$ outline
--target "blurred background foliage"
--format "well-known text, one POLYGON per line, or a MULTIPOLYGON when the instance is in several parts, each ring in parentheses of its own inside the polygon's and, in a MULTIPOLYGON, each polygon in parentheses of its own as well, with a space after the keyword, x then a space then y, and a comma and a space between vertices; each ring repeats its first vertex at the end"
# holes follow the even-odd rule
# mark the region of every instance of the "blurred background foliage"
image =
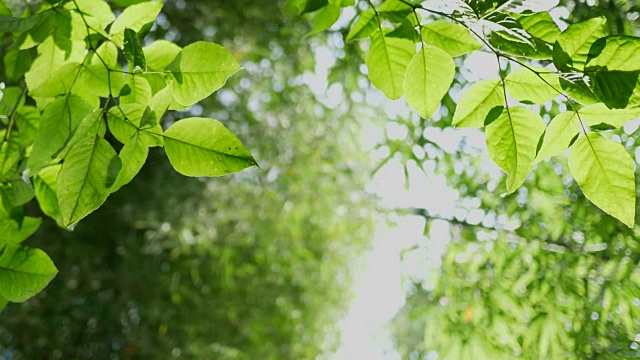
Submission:
MULTIPOLYGON (((323 92, 313 91, 305 77, 315 77, 314 47, 340 52, 341 43, 333 41, 330 35, 304 38, 309 28, 304 21, 293 16, 283 16, 280 7, 260 1, 189 1, 168 1, 149 37, 166 38, 182 46, 198 40, 214 41, 230 49, 244 68, 210 99, 166 120, 167 125, 179 118, 202 115, 219 119, 245 143, 259 163, 261 168, 210 180, 182 177, 173 171, 162 153, 152 153, 143 170, 134 182, 112 196, 101 209, 68 233, 49 221, 30 241, 47 251, 61 271, 46 290, 30 301, 5 309, 0 324, 0 357, 6 359, 284 359, 310 359, 336 348, 339 340, 336 323, 342 317, 351 296, 349 265, 366 250, 372 234, 373 197, 363 190, 372 164, 360 148, 357 108, 348 102, 328 102, 323 92)), ((115 1, 124 6, 132 1, 115 1)))

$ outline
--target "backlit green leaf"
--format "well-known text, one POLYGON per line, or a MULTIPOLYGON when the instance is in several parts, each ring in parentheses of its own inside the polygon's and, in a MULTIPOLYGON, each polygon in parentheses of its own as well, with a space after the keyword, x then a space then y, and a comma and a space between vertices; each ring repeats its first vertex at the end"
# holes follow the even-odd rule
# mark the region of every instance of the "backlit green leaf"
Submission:
POLYGON ((145 56, 137 34, 134 30, 125 27, 124 36, 124 42, 123 51, 126 58, 132 66, 130 71, 146 71, 147 68, 145 56))
POLYGON ((635 220, 635 209, 636 197, 633 160, 622 145, 614 141, 606 139, 595 133, 591 133, 586 136, 581 136, 572 147, 568 162, 571 173, 588 199, 605 212, 621 221, 629 227, 633 227, 635 220))
POLYGON ((216 120, 194 117, 181 120, 172 125, 165 133, 165 148, 170 161, 174 168, 180 173, 187 176, 220 176, 239 171, 257 164, 249 152, 236 137, 223 124, 216 120))
POLYGON ((448 91, 455 74, 455 66, 453 60, 450 55, 435 46, 425 45, 412 59, 407 68, 407 73, 411 75, 404 78, 403 86, 407 102, 410 106, 420 114, 420 116, 426 119, 430 118, 438 107, 441 100, 448 91))
POLYGON ((448 53, 453 57, 463 55, 482 48, 482 46, 470 35, 469 30, 457 24, 447 21, 434 21, 422 26, 422 39, 426 43, 440 48, 448 53))
POLYGON ((149 146, 163 146, 163 141, 161 135, 163 130, 159 124, 142 126, 142 121, 147 107, 140 104, 125 104, 117 108, 110 109, 107 118, 109 128, 111 132, 117 140, 124 144, 128 143, 137 132, 141 131, 140 138, 149 146))
POLYGON ((30 298, 42 290, 53 278, 56 274, 57 270, 49 257, 42 251, 38 249, 21 246, 13 243, 5 243, 0 246, 0 296, 13 302, 21 302, 30 298))
POLYGON ((556 68, 563 71, 573 69, 582 70, 586 64, 592 44, 597 40, 607 35, 606 22, 606 18, 602 17, 590 19, 586 21, 569 26, 563 33, 559 35, 554 46, 553 62, 556 68))
POLYGON ((600 124, 608 124, 615 128, 621 127, 629 121, 638 118, 640 115, 640 108, 614 109, 609 109, 603 104, 599 103, 581 108, 579 111, 582 121, 588 126, 592 126, 600 124))
POLYGON ((486 127, 486 141, 489 154, 496 164, 502 168, 508 175, 507 182, 507 192, 512 194, 525 180, 532 168, 532 162, 536 154, 536 150, 539 139, 544 131, 544 124, 539 115, 524 107, 512 107, 504 109, 502 113, 496 120, 486 127))
POLYGON ((149 147, 139 138, 139 133, 135 133, 131 139, 127 142, 121 150, 119 156, 122 164, 122 168, 118 175, 111 192, 115 192, 123 186, 129 183, 138 173, 146 161, 149 151, 149 147))
POLYGON ((171 87, 174 98, 177 102, 183 105, 188 106, 207 97, 224 85, 228 78, 241 68, 239 64, 227 50, 221 46, 213 43, 205 42, 197 42, 184 47, 172 63, 165 69, 171 76, 171 87))
POLYGON ((155 20, 162 8, 162 1, 154 1, 152 2, 145 2, 133 5, 126 8, 123 11, 116 19, 111 26, 110 31, 113 40, 118 46, 122 46, 124 42, 124 34, 125 28, 129 28, 137 32, 139 32, 146 25, 155 21, 155 20))
POLYGON ((603 102, 608 108, 623 109, 629 105, 630 100, 633 95, 637 85, 640 74, 640 71, 627 72, 625 71, 607 71, 604 69, 597 69, 597 71, 590 73, 589 78, 592 84, 593 92, 601 102, 603 102))
POLYGON ((587 65, 586 70, 602 68, 611 71, 636 71, 640 70, 640 38, 634 36, 620 35, 615 35, 602 38, 595 42, 591 48, 587 65))
POLYGON ((526 31, 536 38, 548 43, 553 44, 561 33, 560 29, 548 12, 537 12, 537 13, 522 15, 518 16, 518 20, 526 31))
POLYGON ((346 41, 356 40, 368 37, 371 33, 377 29, 378 23, 375 12, 371 8, 361 13, 360 17, 352 27, 346 37, 346 41))
POLYGON ((500 80, 490 79, 486 79, 472 84, 463 94, 462 98, 458 104, 454 113, 452 125, 458 127, 483 127, 487 116, 494 107, 504 105, 504 98, 502 86, 500 80))
POLYGON ((66 97, 61 97, 57 99, 45 108, 40 123, 40 128, 34 144, 32 152, 28 162, 29 174, 34 175, 38 173, 41 169, 55 158, 57 154, 63 147, 83 118, 92 112, 93 108, 84 100, 74 95, 66 97))
POLYGON ((568 148, 571 143, 579 133, 580 129, 580 124, 576 115, 575 112, 570 111, 568 112, 564 112, 553 118, 547 127, 544 137, 543 143, 536 157, 536 162, 538 162, 559 154, 568 148))
POLYGON ((98 135, 91 137, 86 137, 73 146, 66 157, 59 174, 56 186, 59 204, 65 226, 71 226, 98 208, 107 198, 121 168, 121 161, 109 143, 98 135))
POLYGON ((56 192, 56 187, 57 179, 61 166, 60 164, 46 167, 40 171, 34 180, 34 187, 36 198, 43 212, 57 222, 59 226, 63 226, 62 215, 58 203, 56 192))
POLYGON ((519 101, 524 102, 538 104, 548 101, 560 95, 561 90, 557 75, 547 69, 541 68, 521 68, 512 72, 506 77, 505 82, 509 94, 519 101))
POLYGON ((389 99, 397 99, 403 95, 403 83, 407 66, 415 54, 415 46, 413 42, 409 40, 400 38, 391 38, 383 36, 379 30, 373 33, 369 51, 366 56, 366 63, 368 70, 368 76, 372 84, 386 95, 389 99))
POLYGON ((67 54, 56 46, 52 37, 50 37, 38 46, 38 57, 35 59, 31 68, 25 75, 25 80, 29 89, 36 89, 59 69, 63 65, 70 62, 82 62, 83 58, 84 42, 73 41, 72 51, 67 54))
POLYGON ((309 35, 312 35, 329 28, 337 21, 340 15, 340 6, 338 5, 328 4, 313 13, 311 20, 312 28, 309 35))

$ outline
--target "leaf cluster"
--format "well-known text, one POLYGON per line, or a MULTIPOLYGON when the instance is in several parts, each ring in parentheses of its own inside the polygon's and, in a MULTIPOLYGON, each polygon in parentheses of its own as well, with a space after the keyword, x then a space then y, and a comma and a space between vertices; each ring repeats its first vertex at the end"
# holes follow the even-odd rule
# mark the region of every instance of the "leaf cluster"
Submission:
POLYGON ((640 38, 630 35, 610 35, 606 17, 597 17, 569 25, 563 31, 549 13, 559 2, 551 0, 521 1, 473 1, 469 0, 424 2, 400 0, 387 0, 378 5, 369 1, 350 26, 346 41, 369 39, 365 62, 370 82, 390 99, 405 98, 407 104, 425 119, 431 118, 440 107, 442 99, 451 92, 459 63, 455 58, 479 51, 493 55, 498 77, 473 83, 461 93, 455 89, 457 102, 451 125, 455 127, 475 127, 484 128, 488 153, 496 164, 507 174, 506 194, 513 193, 522 185, 537 163, 569 150, 569 167, 574 178, 587 198, 601 209, 630 227, 634 227, 636 195, 633 162, 623 145, 611 138, 609 131, 619 128, 640 115, 640 38), (544 121, 536 106, 552 102, 564 104, 565 110, 549 121, 544 121))
POLYGON ((164 147, 173 167, 186 176, 221 176, 256 165, 256 161, 236 136, 217 120, 195 117, 178 120, 164 130, 162 119, 167 111, 185 109, 210 95, 221 87, 241 67, 229 51, 215 43, 198 41, 183 48, 164 40, 146 42, 145 37, 162 8, 162 1, 121 1, 116 5, 125 6, 116 17, 108 2, 101 0, 58 0, 27 8, 18 15, 5 5, 0 6, 0 37, 2 41, 3 68, 2 97, 0 101, 0 198, 0 244, 3 248, 0 291, 3 301, 23 301, 41 290, 55 276, 56 270, 48 257, 39 251, 17 245, 35 231, 40 220, 24 215, 23 206, 34 198, 45 214, 57 221, 60 226, 70 228, 103 204, 108 196, 130 182, 144 165, 151 147, 164 147))

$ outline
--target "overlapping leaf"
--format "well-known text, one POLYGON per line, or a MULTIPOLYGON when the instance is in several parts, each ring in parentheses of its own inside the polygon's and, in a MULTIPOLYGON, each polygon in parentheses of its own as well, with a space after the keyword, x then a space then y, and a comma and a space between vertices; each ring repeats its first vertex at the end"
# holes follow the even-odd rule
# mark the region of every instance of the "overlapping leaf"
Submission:
POLYGON ((213 43, 205 42, 197 42, 187 46, 180 51, 173 62, 167 66, 166 71, 171 77, 171 83, 172 93, 176 101, 183 105, 188 106, 207 97, 224 85, 228 78, 241 68, 239 64, 227 50, 221 46, 213 43))
POLYGON ((559 35, 554 46, 553 62, 557 69, 564 71, 573 69, 582 70, 587 62, 592 44, 601 38, 607 35, 606 20, 604 17, 588 19, 587 21, 571 25, 559 35))
POLYGON ((69 226, 76 223, 102 205, 110 193, 121 167, 121 161, 109 143, 98 135, 84 138, 73 147, 65 159, 57 180, 57 194, 64 225, 69 226))
POLYGON ((239 171, 257 164, 249 152, 236 137, 223 124, 216 120, 194 117, 181 120, 172 125, 165 133, 165 148, 170 161, 174 168, 180 173, 187 176, 220 176, 239 171))
POLYGON ((387 37, 383 35, 381 31, 377 31, 373 33, 369 51, 365 61, 369 72, 368 76, 372 84, 386 95, 389 99, 397 99, 403 95, 403 83, 407 66, 415 54, 415 46, 413 42, 407 39, 387 37))
POLYGON ((633 161, 622 145, 614 141, 606 139, 599 134, 591 133, 586 136, 581 136, 573 146, 569 158, 569 169, 587 198, 602 210, 621 221, 630 228, 635 224, 635 210, 636 196, 633 161))
POLYGON ((458 127, 480 127, 484 126, 485 120, 490 112, 496 107, 504 105, 504 99, 502 86, 500 80, 488 79, 473 83, 464 93, 462 98, 458 104, 454 113, 452 125, 458 127))
POLYGON ((448 53, 453 57, 463 55, 482 48, 482 46, 470 35, 469 30, 457 24, 447 21, 434 21, 422 26, 422 39, 426 43, 440 48, 448 53))
POLYGON ((516 190, 525 180, 532 168, 532 162, 535 157, 537 145, 540 137, 544 131, 544 124, 539 115, 524 107, 513 107, 505 109, 491 124, 486 127, 486 141, 489 154, 496 164, 502 168, 508 175, 507 182, 507 192, 510 193, 516 190))
POLYGON ((411 75, 404 78, 403 87, 407 102, 416 111, 424 118, 429 119, 438 107, 441 100, 448 91, 455 74, 455 66, 453 60, 449 54, 438 48, 430 45, 425 45, 420 50, 413 58, 409 64, 406 71, 411 75))
POLYGON ((550 100, 561 94, 561 90, 557 75, 549 70, 542 68, 522 68, 510 73, 505 80, 505 84, 510 95, 520 102, 539 104, 550 100))

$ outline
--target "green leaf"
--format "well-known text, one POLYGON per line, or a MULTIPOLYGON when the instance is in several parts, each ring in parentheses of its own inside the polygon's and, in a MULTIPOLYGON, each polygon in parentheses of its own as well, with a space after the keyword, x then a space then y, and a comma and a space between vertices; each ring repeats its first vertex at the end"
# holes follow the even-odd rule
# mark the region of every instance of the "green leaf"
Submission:
POLYGON ((571 25, 559 35, 553 49, 553 62, 557 69, 563 71, 568 71, 574 69, 583 70, 588 59, 591 46, 599 39, 607 35, 606 18, 602 17, 596 17, 583 22, 571 25))
POLYGON ((158 40, 149 45, 144 47, 143 50, 149 71, 162 71, 175 59, 182 49, 177 45, 165 40, 158 40))
POLYGON ((441 100, 447 93, 455 75, 455 65, 450 55, 435 46, 425 45, 420 50, 413 58, 409 64, 406 71, 409 76, 404 77, 403 87, 407 102, 411 107, 419 113, 422 118, 429 119, 439 106, 441 100))
POLYGON ((505 39, 510 41, 519 42, 534 47, 536 46, 532 41, 532 35, 527 32, 516 18, 508 14, 500 12, 491 12, 478 21, 478 26, 482 26, 482 32, 486 34, 490 34, 494 33, 498 34, 505 39))
POLYGON ((10 242, 16 244, 21 243, 36 232, 42 223, 42 220, 38 218, 28 217, 24 217, 20 223, 9 219, 0 219, 0 242, 10 242))
POLYGON ((566 94, 579 103, 585 105, 589 105, 601 102, 600 101, 593 92, 590 87, 585 81, 585 78, 580 74, 561 74, 559 78, 560 85, 566 94))
POLYGON ((0 114, 9 116, 20 109, 24 105, 25 101, 25 97, 23 93, 23 90, 18 87, 12 86, 0 90, 0 95, 2 96, 0 100, 0 114))
POLYGON ((73 27, 74 33, 73 37, 77 39, 84 39, 88 35, 87 30, 91 33, 98 33, 106 37, 105 27, 113 22, 115 17, 110 8, 109 4, 102 0, 76 0, 66 4, 65 7, 71 10, 77 11, 73 15, 73 27), (89 30, 86 29, 88 24, 89 30))
POLYGON ((459 127, 483 127, 487 116, 494 107, 499 106, 503 106, 505 103, 502 86, 500 80, 490 79, 486 79, 472 84, 464 93, 461 100, 457 105, 453 118, 452 126, 459 127))
POLYGON ((188 176, 220 176, 239 171, 251 166, 257 165, 256 161, 237 138, 223 124, 216 120, 194 117, 181 120, 173 124, 165 133, 165 149, 171 163, 178 173, 188 176))
POLYGON ((340 15, 340 6, 338 5, 328 4, 313 13, 311 20, 312 28, 308 35, 312 35, 329 28, 337 21, 340 15))
POLYGON ((53 278, 56 274, 57 270, 49 257, 42 251, 38 249, 21 246, 13 243, 5 243, 0 248, 0 296, 13 302, 21 302, 30 298, 42 290, 53 278))
MULTIPOLYGON (((77 76, 81 70, 81 64, 76 62, 70 62, 60 67, 56 72, 52 74, 36 88, 31 88, 29 93, 32 97, 41 98, 52 98, 72 92, 77 76)), ((83 97, 81 93, 77 95, 83 97)))
POLYGON ((554 117, 548 125, 544 137, 543 143, 535 159, 538 162, 561 153, 569 147, 571 143, 579 133, 580 129, 580 124, 575 112, 570 111, 561 113, 554 117))
POLYGON ((44 13, 39 13, 30 17, 24 18, 11 17, 11 16, 0 15, 0 32, 18 33, 22 33, 27 31, 38 25, 47 19, 48 15, 44 13))
POLYGON ((62 165, 54 165, 46 167, 40 171, 34 180, 34 187, 36 198, 43 213, 55 220, 59 226, 63 227, 62 214, 61 214, 56 193, 56 186, 58 175, 62 165))
POLYGON ((636 87, 640 75, 640 71, 627 72, 625 71, 606 71, 599 69, 600 71, 594 72, 589 75, 593 87, 593 91, 597 98, 610 108, 622 109, 627 107, 636 87))
POLYGON ((32 64, 32 57, 30 51, 26 50, 13 49, 13 50, 7 52, 4 58, 5 74, 9 80, 15 81, 22 77, 30 68, 32 64))
POLYGON ((634 226, 635 220, 635 209, 636 197, 633 160, 622 145, 614 141, 606 139, 595 133, 591 133, 579 138, 573 146, 568 161, 570 171, 584 193, 585 197, 605 212, 621 221, 630 228, 634 226))
MULTIPOLYGON (((547 127, 543 144, 536 158, 536 163, 545 159, 559 154, 568 148, 572 142, 580 132, 580 122, 574 111, 568 111, 560 114, 553 118, 547 127)), ((602 124, 606 125, 610 128, 618 128, 623 126, 627 122, 640 116, 640 108, 624 109, 609 109, 603 103, 598 103, 578 109, 580 119, 587 127, 603 127, 602 124)))
POLYGON ((605 69, 609 71, 636 71, 640 70, 640 38, 632 36, 622 35, 606 36, 598 40, 592 45, 589 53, 589 57, 585 71, 601 69, 605 69))
POLYGON ((73 62, 82 63, 84 56, 84 42, 72 41, 72 51, 68 53, 58 48, 55 44, 53 37, 49 37, 38 46, 38 57, 35 59, 31 68, 25 75, 25 79, 28 89, 36 89, 57 71, 61 67, 65 64, 73 62))
POLYGON ((502 52, 520 57, 522 57, 539 60, 548 60, 552 59, 553 54, 551 46, 536 38, 531 37, 531 43, 526 43, 510 40, 502 36, 502 34, 498 32, 493 32, 489 38, 489 43, 494 47, 502 52))
POLYGON ((588 126, 595 126, 601 124, 608 124, 614 128, 618 128, 624 126, 624 124, 631 120, 638 118, 640 115, 640 108, 614 109, 609 109, 603 104, 599 103, 581 108, 579 112, 582 121, 588 126))
POLYGON ((482 48, 482 46, 470 35, 469 30, 457 24, 447 21, 434 21, 422 26, 422 37, 423 41, 429 44, 440 48, 448 53, 453 57, 463 55, 482 48))
POLYGON ((24 154, 23 148, 20 144, 12 142, 3 142, 0 148, 0 181, 11 177, 17 172, 17 168, 20 161, 23 158, 24 154))
POLYGON ((149 152, 149 148, 141 138, 140 140, 139 133, 135 133, 131 139, 127 142, 121 150, 119 156, 123 167, 119 173, 111 192, 115 192, 123 186, 127 184, 136 176, 143 166, 147 158, 149 152))
POLYGON ((63 224, 67 227, 76 223, 102 205, 110 193, 121 167, 121 160, 107 141, 97 135, 92 137, 86 137, 73 146, 66 157, 59 174, 56 187, 58 195, 59 206, 63 217, 63 224))
POLYGON ((132 65, 130 71, 134 72, 138 70, 145 71, 147 69, 145 56, 137 34, 134 30, 125 27, 124 36, 124 44, 123 51, 126 58, 132 65))
POLYGON ((365 38, 378 28, 378 21, 375 14, 374 10, 370 9, 361 13, 360 16, 347 35, 346 42, 365 38))
POLYGON ((165 70, 171 75, 171 87, 174 98, 180 105, 189 106, 207 97, 224 85, 228 78, 241 68, 238 63, 228 51, 221 46, 213 43, 205 42, 195 42, 182 49, 175 59, 165 70))
POLYGON ((73 92, 80 92, 89 93, 93 95, 106 98, 111 96, 116 97, 127 82, 125 76, 121 71, 112 71, 101 64, 97 65, 83 65, 77 80, 75 81, 73 92))
POLYGON ((502 168, 508 175, 507 182, 507 193, 513 193, 525 180, 532 168, 532 162, 535 157, 538 142, 545 129, 544 124, 539 115, 524 107, 506 108, 496 120, 486 127, 486 141, 489 154, 496 164, 502 168))
POLYGON ((393 23, 401 23, 406 20, 408 16, 412 16, 413 10, 410 6, 403 2, 399 0, 387 0, 382 3, 378 9, 378 12, 382 18, 386 19, 393 23))
POLYGON ((149 83, 144 76, 135 74, 130 74, 128 77, 128 84, 131 90, 130 94, 120 97, 120 104, 137 104, 144 105, 148 104, 152 96, 152 91, 151 87, 149 83))
POLYGON ((548 43, 553 44, 561 33, 560 29, 548 12, 537 12, 532 14, 526 14, 516 17, 526 31, 534 37, 548 43))
POLYGON ((162 129, 158 123, 152 126, 146 125, 143 130, 142 120, 144 116, 147 107, 139 104, 126 104, 116 108, 110 109, 107 118, 109 129, 117 140, 124 144, 128 143, 137 132, 141 131, 140 136, 147 146, 163 146, 162 133, 162 129))
POLYGON ((105 41, 97 48, 94 54, 92 54, 89 64, 92 65, 101 65, 106 66, 111 69, 116 69, 118 66, 118 49, 116 45, 111 42, 105 41))
POLYGON ((153 2, 145 2, 133 5, 126 8, 123 11, 116 19, 111 26, 110 31, 113 40, 118 46, 122 46, 124 42, 124 34, 125 28, 133 29, 136 32, 140 32, 144 26, 155 21, 162 8, 162 1, 155 1, 153 2))
POLYGON ((520 102, 524 102, 536 104, 540 104, 550 100, 560 95, 562 91, 556 73, 550 73, 549 69, 531 67, 532 69, 522 68, 512 72, 506 77, 505 84, 510 95, 520 102), (538 74, 534 73, 535 70, 538 74))
POLYGON ((33 176, 38 173, 41 169, 55 158, 82 120, 86 116, 92 112, 93 108, 84 100, 74 95, 63 97, 57 99, 46 107, 41 118, 39 131, 34 143, 32 152, 28 162, 29 174, 33 176))
POLYGON ((384 36, 379 30, 373 33, 370 47, 365 60, 368 70, 368 77, 373 85, 384 93, 390 99, 397 99, 402 96, 403 90, 403 83, 407 66, 415 54, 415 46, 413 42, 409 40, 400 38, 389 38, 384 36))

